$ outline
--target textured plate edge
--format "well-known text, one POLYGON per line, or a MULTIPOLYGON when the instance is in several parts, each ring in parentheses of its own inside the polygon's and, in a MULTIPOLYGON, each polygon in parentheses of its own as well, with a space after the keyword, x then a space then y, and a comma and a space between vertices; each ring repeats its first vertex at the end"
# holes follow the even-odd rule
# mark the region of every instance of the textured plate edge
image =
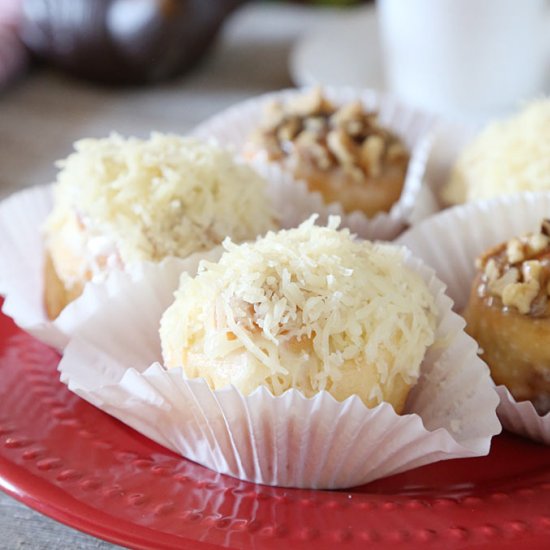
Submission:
POLYGON ((119 519, 81 501, 41 477, 32 475, 29 471, 0 455, 0 490, 19 502, 44 515, 69 527, 111 543, 142 550, 171 550, 185 548, 191 550, 220 550, 220 546, 174 535, 159 532, 123 519, 119 519), (58 493, 54 504, 50 498, 41 498, 52 492, 58 493), (32 485, 32 492, 27 488, 32 485))

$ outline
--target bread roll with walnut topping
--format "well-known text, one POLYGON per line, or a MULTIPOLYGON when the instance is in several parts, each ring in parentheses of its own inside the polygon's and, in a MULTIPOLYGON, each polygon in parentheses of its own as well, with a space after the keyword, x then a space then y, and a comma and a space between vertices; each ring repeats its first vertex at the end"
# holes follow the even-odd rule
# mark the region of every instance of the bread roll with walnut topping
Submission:
POLYGON ((68 303, 80 295, 87 281, 101 282, 112 269, 123 269, 142 261, 159 262, 169 256, 184 258, 195 252, 207 251, 218 245, 228 236, 238 242, 254 238, 277 226, 266 192, 266 183, 250 167, 236 162, 229 153, 215 146, 179 136, 154 133, 146 140, 113 135, 104 139, 84 139, 75 144, 76 151, 59 164, 61 168, 54 189, 54 207, 45 224, 45 304, 49 318, 55 318, 68 303))
POLYGON ((507 387, 517 401, 531 400, 539 413, 544 414, 550 410, 550 220, 544 220, 540 231, 512 239, 489 250, 476 261, 478 269, 464 315, 467 321, 467 332, 479 342, 484 361, 488 364, 494 381, 507 387))
POLYGON ((371 217, 380 212, 388 212, 399 199, 403 188, 409 160, 409 154, 401 140, 389 130, 380 126, 375 112, 367 112, 360 100, 336 106, 326 99, 319 88, 314 88, 310 92, 299 95, 286 103, 274 102, 269 105, 259 128, 251 138, 246 153, 252 156, 264 153, 269 161, 280 163, 297 178, 306 182, 310 190, 320 192, 327 204, 338 202, 346 213, 358 210, 371 217))

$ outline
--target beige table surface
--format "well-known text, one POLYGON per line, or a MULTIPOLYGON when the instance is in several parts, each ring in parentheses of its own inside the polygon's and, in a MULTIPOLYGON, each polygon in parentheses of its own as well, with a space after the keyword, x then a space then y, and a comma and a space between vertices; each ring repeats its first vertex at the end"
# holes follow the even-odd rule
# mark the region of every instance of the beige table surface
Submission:
MULTIPOLYGON (((54 160, 65 157, 70 151, 72 142, 84 136, 103 136, 115 130, 123 134, 146 136, 152 130, 184 133, 205 118, 241 100, 268 91, 292 86, 288 70, 288 57, 295 41, 312 26, 332 15, 330 11, 289 5, 261 4, 245 6, 231 18, 210 54, 194 72, 179 80, 153 88, 119 91, 106 89, 75 81, 45 69, 37 70, 8 90, 0 92, 0 198, 23 187, 51 182, 55 176, 54 160)), ((64 526, 33 511, 0 492, 0 549, 55 549, 106 549, 114 546, 64 526)))

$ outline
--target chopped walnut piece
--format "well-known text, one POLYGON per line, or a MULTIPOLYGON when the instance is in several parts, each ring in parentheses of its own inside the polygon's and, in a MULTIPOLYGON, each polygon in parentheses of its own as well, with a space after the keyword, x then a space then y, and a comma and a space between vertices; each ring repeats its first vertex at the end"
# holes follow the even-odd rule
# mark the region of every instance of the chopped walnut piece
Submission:
POLYGON ((488 282, 488 286, 489 290, 493 295, 502 296, 503 293, 506 287, 512 284, 515 284, 519 279, 519 270, 516 268, 512 268, 507 270, 503 275, 492 281, 488 282))
POLYGON ((519 238, 514 238, 507 242, 506 251, 506 255, 509 263, 513 264, 514 263, 521 262, 524 258, 524 247, 522 243, 519 238))
POLYGON ((515 283, 507 285, 503 290, 502 295, 502 301, 503 305, 511 307, 516 307, 520 313, 525 314, 529 313, 530 308, 533 301, 539 293, 540 287, 538 280, 534 280, 524 283, 515 283))
POLYGON ((345 129, 349 135, 355 138, 360 138, 364 132, 365 128, 364 123, 360 120, 351 120, 346 124, 345 129))
POLYGON ((318 142, 315 135, 307 132, 302 132, 298 137, 296 141, 296 149, 298 156, 298 160, 302 159, 306 159, 312 162, 319 170, 326 170, 330 169, 333 163, 330 156, 329 152, 325 146, 318 142))
POLYGON ((360 164, 368 175, 375 177, 380 174, 382 165, 382 157, 384 152, 385 146, 384 140, 379 135, 374 135, 367 137, 361 146, 360 155, 360 164))
POLYGON ((310 131, 305 130, 296 135, 295 141, 296 145, 302 147, 307 147, 314 144, 317 145, 321 145, 320 140, 320 135, 310 131))
POLYGON ((527 238, 527 243, 529 250, 532 254, 536 254, 543 250, 547 247, 550 242, 549 237, 540 233, 534 233, 527 238))
POLYGON ((321 134, 325 130, 326 126, 326 120, 322 117, 309 117, 304 120, 305 131, 310 132, 316 134, 321 134))
POLYGON ((521 269, 522 271, 523 280, 526 282, 530 282, 532 280, 540 281, 541 276, 542 272, 542 265, 540 261, 534 260, 523 262, 521 269))
POLYGON ((264 110, 262 122, 262 126, 266 128, 271 128, 276 127, 283 122, 285 117, 285 113, 283 107, 280 103, 276 102, 268 103, 264 110))
POLYGON ((544 219, 541 224, 541 229, 540 231, 542 234, 550 237, 550 219, 544 219))
POLYGON ((329 131, 327 138, 327 143, 330 150, 344 167, 353 166, 355 159, 355 152, 356 146, 353 140, 348 136, 346 132, 341 129, 329 131))
POLYGON ((277 136, 280 141, 290 141, 295 138, 301 129, 301 125, 300 120, 296 117, 291 117, 286 120, 279 128, 277 132, 277 136))
POLYGON ((364 115, 363 104, 359 101, 353 101, 339 108, 331 117, 331 122, 336 126, 346 127, 349 122, 354 121, 360 121, 364 115))
POLYGON ((297 96, 290 100, 286 106, 288 114, 304 117, 312 116, 322 114, 333 109, 332 104, 324 98, 321 88, 316 87, 306 94, 297 96))
POLYGON ((282 150, 281 145, 279 141, 275 135, 267 135, 263 137, 263 143, 264 147, 270 158, 275 159, 279 159, 282 155, 282 150))
POLYGON ((495 281, 501 276, 496 263, 495 260, 492 258, 490 258, 485 266, 484 273, 487 278, 488 282, 491 283, 495 281))

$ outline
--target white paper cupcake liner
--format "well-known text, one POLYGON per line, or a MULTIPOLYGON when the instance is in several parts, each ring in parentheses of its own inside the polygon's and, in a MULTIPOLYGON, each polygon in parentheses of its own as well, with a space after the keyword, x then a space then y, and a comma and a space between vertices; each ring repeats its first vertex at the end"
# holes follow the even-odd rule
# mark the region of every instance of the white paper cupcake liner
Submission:
POLYGON ((121 274, 119 290, 114 296, 105 295, 100 308, 77 332, 67 347, 59 368, 62 380, 72 391, 155 441, 209 468, 247 481, 282 486, 335 489, 363 484, 374 479, 443 459, 484 455, 489 452, 491 437, 501 430, 496 414, 497 399, 486 367, 476 354, 477 346, 463 331, 464 321, 451 310, 451 301, 444 293, 444 285, 421 262, 409 257, 407 263, 421 273, 435 297, 440 317, 436 338, 447 347, 435 345, 427 352, 419 382, 411 392, 407 407, 408 414, 397 415, 387 402, 369 410, 356 395, 338 403, 327 391, 308 399, 293 389, 276 398, 263 387, 244 397, 234 386, 212 392, 203 379, 187 379, 180 370, 162 368, 158 330, 162 313, 172 302, 178 276, 169 265, 148 266, 140 280, 124 282, 121 274))
MULTIPOLYGON (((396 132, 405 142, 411 152, 411 158, 402 195, 388 213, 380 213, 369 219, 364 213, 357 211, 346 215, 339 203, 325 204, 320 193, 308 191, 305 181, 295 181, 290 175, 288 182, 293 184, 295 193, 299 200, 310 206, 303 214, 302 221, 312 213, 319 213, 321 219, 326 219, 330 213, 341 215, 343 227, 348 227, 362 238, 375 239, 392 239, 408 225, 415 223, 437 211, 439 207, 429 187, 423 184, 423 178, 432 139, 431 131, 436 123, 435 116, 408 107, 389 95, 380 94, 372 90, 360 90, 351 88, 323 87, 324 93, 332 102, 339 104, 360 99, 368 110, 378 110, 381 123, 396 132)), ((260 96, 236 105, 206 121, 193 130, 192 135, 201 139, 210 140, 231 148, 238 154, 243 151, 252 132, 257 128, 266 105, 275 100, 286 101, 305 90, 286 90, 260 96)), ((269 178, 271 163, 256 161, 253 166, 269 178)), ((273 181, 273 194, 277 193, 278 181, 273 181)))
MULTIPOLYGON (((4 314, 12 318, 19 327, 28 332, 41 341, 61 351, 67 343, 70 336, 80 324, 93 314, 101 300, 118 293, 120 281, 116 272, 104 283, 105 287, 99 290, 100 285, 92 283, 87 284, 82 295, 68 305, 53 322, 48 318, 44 306, 44 281, 43 274, 44 254, 43 237, 41 229, 52 207, 52 186, 38 186, 16 193, 0 203, 0 256, 3 260, 0 264, 0 292, 5 298, 2 310, 4 314)), ((165 260, 175 270, 187 270, 192 273, 196 272, 198 263, 206 254, 194 254, 185 260, 170 258, 165 260)), ((144 266, 132 266, 132 277, 139 277, 144 266)), ((216 249, 206 255, 213 260, 219 258, 220 250, 216 249)))
POLYGON ((428 154, 424 176, 424 182, 439 210, 450 206, 442 197, 443 189, 449 181, 454 166, 462 152, 473 140, 483 128, 480 124, 454 119, 456 120, 439 120, 433 129, 430 150, 428 154))
MULTIPOLYGON (((475 258, 492 246, 529 231, 538 230, 542 218, 550 216, 550 192, 526 193, 477 202, 462 206, 452 208, 433 217, 412 228, 400 237, 397 242, 406 246, 418 257, 435 269, 437 275, 447 286, 447 293, 454 300, 456 311, 461 312, 467 304, 471 286, 475 273, 475 258)), ((530 402, 516 402, 506 388, 499 386, 497 390, 501 400, 497 413, 506 429, 550 445, 550 413, 540 416, 530 402)))

